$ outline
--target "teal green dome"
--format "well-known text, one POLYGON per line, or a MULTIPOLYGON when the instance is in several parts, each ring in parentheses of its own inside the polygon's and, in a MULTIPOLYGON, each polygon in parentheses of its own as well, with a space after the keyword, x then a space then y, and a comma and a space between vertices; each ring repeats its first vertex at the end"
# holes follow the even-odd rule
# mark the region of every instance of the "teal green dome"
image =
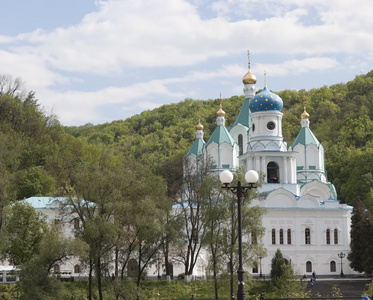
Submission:
POLYGON ((262 91, 250 99, 249 106, 251 112, 254 113, 260 111, 281 111, 283 107, 283 102, 281 98, 277 95, 268 90, 266 86, 262 91))

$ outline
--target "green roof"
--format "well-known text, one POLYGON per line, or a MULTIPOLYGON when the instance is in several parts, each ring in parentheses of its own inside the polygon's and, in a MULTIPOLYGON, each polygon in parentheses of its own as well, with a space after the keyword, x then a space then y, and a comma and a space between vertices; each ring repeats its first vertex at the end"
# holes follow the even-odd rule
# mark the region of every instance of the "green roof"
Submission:
POLYGON ((235 143, 235 142, 232 137, 229 133, 225 126, 221 125, 218 125, 215 129, 209 140, 208 139, 207 145, 213 142, 219 145, 220 145, 224 143, 228 143, 232 145, 235 143))
POLYGON ((232 127, 236 126, 236 125, 240 124, 244 126, 249 128, 251 127, 251 123, 249 105, 250 98, 245 98, 245 100, 234 123, 232 127))
POLYGON ((196 139, 186 155, 187 156, 191 155, 192 154, 196 156, 200 156, 203 152, 203 148, 205 143, 202 138, 197 138, 199 139, 196 139))
POLYGON ((291 146, 291 148, 293 148, 298 144, 300 144, 306 146, 310 144, 314 144, 318 147, 322 146, 321 145, 321 144, 317 139, 310 129, 307 127, 303 127, 299 133, 295 140, 291 146))

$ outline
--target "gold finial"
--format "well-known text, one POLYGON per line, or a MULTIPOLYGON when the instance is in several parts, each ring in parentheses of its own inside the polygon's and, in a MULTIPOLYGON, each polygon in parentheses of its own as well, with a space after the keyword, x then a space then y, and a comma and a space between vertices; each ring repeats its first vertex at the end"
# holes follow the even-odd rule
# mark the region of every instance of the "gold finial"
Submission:
POLYGON ((247 52, 248 58, 248 71, 246 75, 244 76, 242 80, 244 84, 255 84, 257 80, 254 74, 252 73, 251 72, 250 54, 250 53, 249 49, 247 52))
POLYGON ((302 120, 303 119, 307 118, 308 120, 309 116, 309 115, 306 111, 306 105, 304 101, 304 111, 301 115, 302 120))
POLYGON ((195 127, 196 130, 203 130, 204 127, 203 126, 200 121, 200 117, 199 115, 199 120, 197 125, 195 127))
POLYGON ((223 109, 222 108, 222 100, 220 97, 220 108, 217 112, 217 116, 225 116, 225 113, 223 109))
POLYGON ((265 70, 264 73, 264 87, 267 87, 267 74, 265 70))

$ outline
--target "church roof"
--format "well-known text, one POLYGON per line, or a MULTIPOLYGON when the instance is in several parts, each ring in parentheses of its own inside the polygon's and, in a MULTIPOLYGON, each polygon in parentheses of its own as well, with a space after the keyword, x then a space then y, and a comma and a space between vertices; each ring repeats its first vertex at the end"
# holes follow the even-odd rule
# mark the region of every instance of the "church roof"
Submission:
POLYGON ((281 111, 283 107, 283 102, 281 98, 277 95, 273 93, 265 87, 264 88, 260 93, 259 93, 252 98, 250 100, 250 109, 252 113, 254 113, 258 111, 275 111, 273 110, 281 111))
POLYGON ((298 144, 300 144, 306 146, 310 144, 315 144, 318 148, 319 146, 320 148, 321 144, 317 139, 316 137, 308 127, 303 127, 296 138, 292 145, 289 147, 293 148, 298 144))
POLYGON ((53 208, 57 208, 61 202, 65 200, 65 198, 61 197, 31 197, 26 199, 25 199, 22 201, 29 203, 33 208, 38 209, 44 209, 51 208, 53 205, 53 208), (54 206, 53 203, 56 201, 57 201, 54 206))
POLYGON ((236 126, 236 125, 240 124, 246 127, 250 128, 251 126, 251 120, 249 114, 249 105, 250 99, 245 99, 245 100, 234 123, 232 127, 236 126))
POLYGON ((200 156, 203 152, 203 148, 205 143, 202 138, 197 138, 199 139, 196 139, 186 155, 187 156, 192 155, 192 154, 196 156, 200 156))
POLYGON ((224 125, 218 125, 215 129, 213 133, 207 143, 207 145, 214 142, 215 143, 219 145, 223 144, 224 143, 228 143, 232 145, 236 143, 224 125))

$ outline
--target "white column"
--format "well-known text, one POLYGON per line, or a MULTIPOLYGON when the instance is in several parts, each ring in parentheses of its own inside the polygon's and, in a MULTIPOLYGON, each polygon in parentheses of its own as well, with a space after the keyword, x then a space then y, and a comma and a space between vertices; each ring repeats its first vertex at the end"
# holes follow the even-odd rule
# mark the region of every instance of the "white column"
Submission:
POLYGON ((255 159, 255 166, 256 164, 255 170, 259 171, 257 172, 261 171, 260 162, 260 157, 256 156, 255 159))
POLYGON ((262 173, 263 171, 266 175, 267 171, 266 173, 265 159, 265 156, 261 156, 261 167, 262 173))
POLYGON ((283 183, 287 184, 288 182, 288 157, 284 157, 283 164, 284 168, 283 169, 284 177, 283 175, 284 179, 283 183))

